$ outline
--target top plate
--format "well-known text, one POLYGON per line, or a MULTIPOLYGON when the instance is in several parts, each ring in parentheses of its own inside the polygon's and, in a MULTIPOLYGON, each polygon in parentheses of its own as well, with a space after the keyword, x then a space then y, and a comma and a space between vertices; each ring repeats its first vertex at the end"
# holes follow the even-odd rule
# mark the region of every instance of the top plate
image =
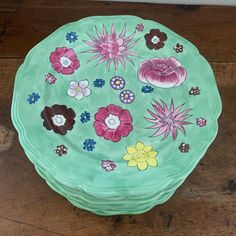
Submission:
POLYGON ((66 25, 60 28, 37 45, 30 51, 17 73, 12 108, 12 118, 19 135, 20 141, 27 155, 33 163, 42 167, 59 182, 74 188, 79 188, 89 193, 104 196, 134 195, 161 191, 173 181, 186 178, 200 160, 217 134, 217 119, 221 111, 221 102, 212 71, 208 63, 199 53, 195 46, 169 29, 158 23, 133 16, 96 16, 86 18, 66 25))

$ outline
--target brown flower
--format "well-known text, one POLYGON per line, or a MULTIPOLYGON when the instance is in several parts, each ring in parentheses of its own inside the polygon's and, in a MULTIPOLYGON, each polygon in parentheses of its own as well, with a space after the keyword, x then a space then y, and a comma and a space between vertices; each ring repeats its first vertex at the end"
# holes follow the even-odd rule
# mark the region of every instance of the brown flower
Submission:
POLYGON ((185 143, 181 143, 179 147, 179 150, 184 153, 189 152, 190 146, 190 145, 185 143))
POLYGON ((58 145, 54 151, 58 156, 61 156, 67 154, 67 152, 68 148, 66 146, 62 144, 63 145, 58 145))
POLYGON ((164 47, 164 41, 168 40, 167 39, 167 35, 164 33, 162 31, 161 33, 159 29, 151 29, 149 33, 144 36, 144 39, 145 37, 147 47, 152 50, 153 49, 157 50, 164 47))
POLYGON ((41 113, 41 116, 44 120, 43 124, 45 128, 49 130, 53 130, 54 132, 59 134, 64 135, 67 133, 67 130, 72 130, 74 125, 75 121, 74 119, 76 115, 73 109, 71 108, 67 108, 67 106, 63 105, 58 105, 56 104, 51 107, 47 107, 47 105, 41 113))

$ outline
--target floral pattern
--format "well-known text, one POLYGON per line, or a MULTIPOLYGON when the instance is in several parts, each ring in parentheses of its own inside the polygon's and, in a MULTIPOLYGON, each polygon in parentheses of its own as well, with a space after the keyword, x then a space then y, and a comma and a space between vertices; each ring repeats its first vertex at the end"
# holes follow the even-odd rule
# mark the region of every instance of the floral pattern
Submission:
POLYGON ((179 53, 183 52, 183 45, 180 45, 178 42, 174 48, 175 52, 176 50, 176 53, 179 53))
POLYGON ((149 167, 147 166, 155 167, 158 165, 156 157, 158 154, 158 152, 152 149, 154 148, 150 145, 146 145, 142 142, 138 141, 135 146, 133 146, 127 147, 127 152, 123 157, 124 160, 128 161, 128 166, 131 167, 136 167, 140 170, 142 171, 147 169, 149 167))
POLYGON ((152 104, 154 111, 148 110, 149 114, 153 117, 151 118, 146 118, 147 121, 153 124, 154 125, 148 128, 152 129, 156 129, 156 132, 151 136, 155 137, 163 135, 162 141, 163 140, 171 133, 174 141, 177 137, 177 131, 179 130, 185 134, 185 130, 184 125, 187 125, 192 124, 186 120, 190 115, 187 113, 191 110, 189 109, 182 110, 184 104, 180 105, 176 108, 172 99, 171 102, 169 109, 167 105, 164 101, 161 101, 162 104, 156 101, 153 101, 156 103, 152 104))
POLYGON ((93 141, 95 140, 88 138, 90 139, 86 139, 83 144, 83 149, 87 151, 93 151, 95 147, 96 143, 96 141, 93 141))
POLYGON ((152 93, 154 90, 154 88, 148 85, 144 86, 143 86, 141 90, 143 93, 152 93))
POLYGON ((125 79, 124 81, 123 77, 119 76, 114 76, 110 81, 110 85, 113 89, 118 90, 122 90, 125 86, 125 79))
POLYGON ((182 85, 183 83, 186 79, 187 74, 186 70, 182 67, 180 62, 175 58, 173 57, 169 57, 171 58, 155 58, 147 60, 146 60, 139 65, 138 74, 139 79, 144 83, 148 83, 158 87, 164 88, 168 88, 175 87, 182 85))
POLYGON ((182 153, 186 153, 189 152, 190 146, 190 145, 185 143, 181 143, 179 147, 179 149, 182 153))
POLYGON ((113 63, 116 71, 120 62, 125 69, 126 61, 133 63, 131 56, 137 56, 135 52, 130 50, 137 44, 138 40, 131 42, 135 35, 135 31, 131 36, 126 37, 126 25, 124 25, 122 32, 119 34, 117 34, 114 24, 112 24, 110 33, 108 33, 106 28, 103 24, 103 33, 101 34, 96 26, 95 28, 97 36, 88 35, 91 41, 85 41, 86 44, 92 48, 83 52, 87 53, 91 53, 96 54, 87 61, 89 62, 93 60, 98 59, 97 66, 105 62, 109 71, 111 63, 113 63))
POLYGON ((86 123, 90 121, 90 113, 86 111, 84 112, 80 115, 80 120, 82 123, 86 123))
POLYGON ((73 74, 80 66, 80 63, 73 49, 71 48, 61 47, 57 47, 54 52, 51 53, 49 59, 52 66, 58 73, 61 73, 67 75, 73 74))
POLYGON ((206 126, 207 122, 207 120, 201 117, 196 119, 196 124, 200 127, 206 126))
POLYGON ((135 99, 135 94, 130 90, 123 90, 120 94, 120 96, 119 96, 122 103, 127 104, 128 104, 132 103, 135 99))
POLYGON ((54 75, 51 74, 51 73, 47 73, 49 74, 45 75, 45 81, 50 84, 55 84, 56 80, 57 80, 54 75))
POLYGON ((78 34, 77 36, 76 32, 70 32, 66 34, 66 40, 70 42, 68 43, 70 43, 74 42, 78 40, 78 34))
POLYGON ((67 94, 72 97, 73 97, 78 100, 80 100, 84 98, 85 97, 89 96, 91 94, 91 90, 88 88, 89 84, 88 80, 83 80, 78 82, 76 81, 72 81, 69 83, 69 87, 67 91, 67 94))
POLYGON ((156 50, 160 49, 164 47, 164 41, 168 40, 167 39, 167 35, 163 32, 162 32, 158 29, 151 29, 149 33, 144 36, 144 37, 146 41, 146 45, 150 50, 154 49, 156 50))
POLYGON ((66 146, 62 144, 63 145, 58 145, 54 151, 58 156, 61 156, 67 154, 68 148, 66 146))
POLYGON ((105 80, 101 79, 97 79, 93 82, 94 86, 94 87, 101 88, 105 85, 105 80))
POLYGON ((55 104, 51 107, 46 106, 42 112, 41 113, 41 117, 44 121, 43 124, 45 128, 49 130, 53 130, 56 133, 62 135, 64 135, 68 132, 66 131, 72 130, 75 123, 74 117, 75 119, 76 115, 73 109, 72 108, 68 108, 66 107, 68 106, 55 104))
POLYGON ((145 29, 144 28, 143 24, 139 23, 141 24, 137 24, 136 29, 137 31, 141 32, 145 29))
POLYGON ((102 160, 101 165, 102 169, 103 169, 108 172, 113 171, 114 171, 114 170, 117 166, 113 161, 109 160, 102 160))
POLYGON ((106 107, 101 107, 95 115, 94 127, 97 135, 102 137, 107 140, 111 140, 113 142, 118 142, 123 137, 127 137, 133 129, 132 121, 133 122, 130 112, 126 109, 122 109, 121 107, 111 104, 106 107))
POLYGON ((195 96, 200 95, 200 91, 199 87, 192 87, 189 92, 189 95, 194 95, 195 96))
POLYGON ((27 102, 30 104, 34 104, 40 99, 40 95, 37 93, 33 92, 33 93, 28 95, 27 102))
MULTIPOLYGON (((44 78, 47 83, 51 85, 57 83, 55 86, 47 86, 47 91, 54 90, 59 91, 59 82, 65 85, 63 93, 77 100, 84 100, 78 103, 67 97, 68 102, 79 105, 74 110, 64 105, 55 104, 51 106, 45 106, 41 114, 43 126, 53 134, 65 135, 75 127, 76 110, 79 117, 79 121, 78 128, 83 128, 85 132, 78 133, 84 138, 80 142, 80 148, 87 152, 92 152, 96 147, 101 142, 111 141, 113 145, 130 135, 135 127, 133 119, 143 119, 146 123, 151 123, 151 127, 143 127, 137 126, 137 129, 149 129, 153 130, 150 137, 157 137, 163 140, 170 136, 175 141, 179 136, 180 131, 186 136, 186 126, 192 124, 189 120, 191 108, 184 108, 186 104, 176 105, 172 98, 169 104, 159 98, 157 102, 155 99, 146 111, 149 117, 143 117, 139 112, 131 115, 130 111, 133 111, 133 104, 128 106, 131 110, 126 109, 114 104, 104 105, 101 107, 97 105, 101 100, 96 101, 96 96, 92 96, 92 102, 84 99, 92 94, 90 84, 92 82, 92 90, 105 96, 108 88, 116 96, 117 101, 125 106, 134 102, 138 103, 140 100, 135 98, 141 95, 141 99, 157 98, 163 93, 154 94, 154 90, 162 91, 157 88, 171 89, 180 86, 187 80, 187 72, 185 68, 179 60, 173 56, 160 58, 161 57, 148 58, 142 61, 135 70, 137 79, 133 78, 131 74, 126 75, 122 72, 118 75, 112 70, 108 78, 105 77, 94 79, 94 75, 83 80, 76 80, 76 74, 72 75, 81 67, 80 62, 74 49, 64 46, 62 47, 57 47, 50 53, 49 61, 53 69, 58 73, 63 74, 54 76, 55 72, 47 73, 44 78), (97 106, 95 112, 89 101, 97 106), (82 135, 90 133, 92 137, 87 138, 82 135), (69 80, 63 79, 63 75, 67 75, 70 79, 69 80), (135 82, 139 82, 140 86, 135 87, 135 82), (101 138, 94 139, 95 134, 101 138), (130 89, 127 89, 128 86, 134 86, 130 89), (89 112, 83 109, 89 109, 89 112), (90 132, 92 127, 93 132, 90 132)), ((110 33, 105 25, 102 26, 102 32, 95 26, 96 35, 86 34, 90 38, 83 42, 91 48, 81 53, 90 53, 92 55, 88 62, 96 60, 96 65, 105 64, 108 72, 113 65, 116 71, 121 65, 125 69, 128 61, 136 66, 134 58, 138 56, 134 50, 140 39, 139 37, 135 39, 136 35, 143 35, 145 40, 139 41, 150 50, 158 50, 164 47, 168 38, 166 33, 160 31, 160 29, 151 29, 148 33, 144 33, 144 26, 141 22, 135 26, 135 32, 131 34, 127 34, 128 31, 125 23, 120 33, 112 23, 110 33)), ((147 145, 140 141, 135 140, 136 144, 131 141, 131 146, 126 147, 126 153, 122 153, 119 158, 127 162, 128 167, 134 167, 141 171, 146 170, 151 167, 157 167, 158 163, 157 158, 158 154, 155 147, 149 144, 147 145)), ((101 171, 111 172, 117 168, 117 164, 112 160, 105 160, 98 161, 101 171)), ((68 41, 67 45, 74 43, 78 40, 78 36, 76 32, 73 31, 66 33, 64 41, 68 41)), ((63 144, 51 149, 60 157, 68 153, 68 148, 63 144)), ((172 44, 170 52, 176 55, 183 52, 184 46, 177 42, 176 45, 172 44)), ((190 151, 189 143, 179 142, 176 149, 185 154, 190 151)), ((27 102, 34 105, 41 97, 38 93, 34 92, 28 95, 27 102)), ((184 92, 194 96, 200 95, 200 87, 188 87, 184 92)), ((203 127, 207 125, 207 120, 201 116, 195 119, 195 126, 203 127)), ((133 137, 132 135, 129 138, 122 140, 129 144, 133 137)), ((171 95, 173 90, 169 90, 171 95)), ((181 55, 177 56, 182 59, 181 55)), ((155 52, 148 52, 152 54, 155 52)))

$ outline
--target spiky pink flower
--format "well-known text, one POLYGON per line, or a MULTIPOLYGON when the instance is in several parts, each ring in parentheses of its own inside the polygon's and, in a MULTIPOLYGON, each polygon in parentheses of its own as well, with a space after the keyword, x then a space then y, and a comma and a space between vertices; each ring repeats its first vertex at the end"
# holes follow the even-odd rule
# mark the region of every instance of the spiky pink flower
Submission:
POLYGON ((135 32, 126 38, 126 26, 125 24, 122 31, 118 36, 115 28, 112 23, 110 35, 107 31, 106 27, 103 24, 103 33, 100 33, 95 26, 97 37, 88 34, 89 38, 90 36, 91 41, 84 41, 87 45, 91 47, 92 49, 84 51, 86 53, 92 53, 96 54, 87 61, 89 62, 98 58, 99 60, 96 65, 102 64, 102 63, 106 62, 107 69, 109 70, 112 62, 117 70, 119 62, 123 65, 124 69, 126 65, 126 60, 134 64, 130 56, 137 56, 135 52, 130 51, 137 43, 139 39, 131 43, 132 40, 135 35, 135 32))
POLYGON ((177 131, 179 130, 183 132, 185 135, 185 130, 183 125, 187 125, 192 123, 185 121, 190 115, 187 113, 192 109, 186 109, 182 111, 181 111, 184 105, 184 104, 180 105, 176 108, 175 108, 173 100, 171 100, 171 103, 169 109, 165 102, 161 100, 161 104, 154 100, 155 103, 151 105, 154 107, 154 112, 150 110, 148 110, 149 114, 153 117, 151 118, 146 118, 146 120, 154 124, 153 126, 147 128, 156 129, 158 130, 151 136, 157 137, 155 136, 159 136, 163 134, 163 136, 162 140, 164 140, 171 132, 174 140, 177 138, 177 131))

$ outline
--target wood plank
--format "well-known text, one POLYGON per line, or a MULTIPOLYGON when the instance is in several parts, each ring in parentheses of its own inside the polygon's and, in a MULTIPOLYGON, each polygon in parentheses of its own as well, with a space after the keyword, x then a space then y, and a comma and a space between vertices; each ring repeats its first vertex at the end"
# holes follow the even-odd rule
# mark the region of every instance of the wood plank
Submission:
POLYGON ((12 5, 10 8, 8 1, 1 1, 0 6, 0 24, 2 28, 0 32, 4 32, 0 38, 0 58, 24 58, 27 52, 36 44, 63 24, 80 19, 87 16, 94 15, 107 15, 128 14, 140 16, 140 17, 157 21, 165 25, 192 42, 198 47, 200 51, 209 61, 216 62, 236 62, 235 38, 236 32, 236 7, 217 7, 211 6, 191 7, 134 3, 102 2, 88 2, 68 1, 64 2, 52 0, 50 1, 17 1, 12 1, 12 5), (6 9, 9 11, 6 15, 6 9))
MULTIPOLYGON (((15 74, 18 67, 22 63, 22 59, 0 59, 0 66, 0 124, 15 134, 10 148, 0 153, 0 198, 0 235, 77 235, 81 236, 100 235, 106 236, 117 235, 133 235, 137 236, 146 235, 150 236, 177 235, 190 235, 194 236, 205 235, 211 236, 220 235, 234 236, 236 228, 236 213, 235 209, 236 201, 235 196, 236 190, 234 181, 236 160, 236 146, 231 144, 236 143, 236 125, 235 121, 236 107, 236 82, 236 63, 212 63, 223 102, 223 112, 219 120, 219 133, 216 139, 201 162, 171 199, 166 203, 156 207, 145 214, 107 217, 101 217, 74 207, 62 197, 52 191, 36 173, 33 166, 27 158, 19 143, 16 132, 11 123, 10 116, 10 109, 12 92, 15 74)), ((6 134, 0 129, 0 135, 6 134)))

